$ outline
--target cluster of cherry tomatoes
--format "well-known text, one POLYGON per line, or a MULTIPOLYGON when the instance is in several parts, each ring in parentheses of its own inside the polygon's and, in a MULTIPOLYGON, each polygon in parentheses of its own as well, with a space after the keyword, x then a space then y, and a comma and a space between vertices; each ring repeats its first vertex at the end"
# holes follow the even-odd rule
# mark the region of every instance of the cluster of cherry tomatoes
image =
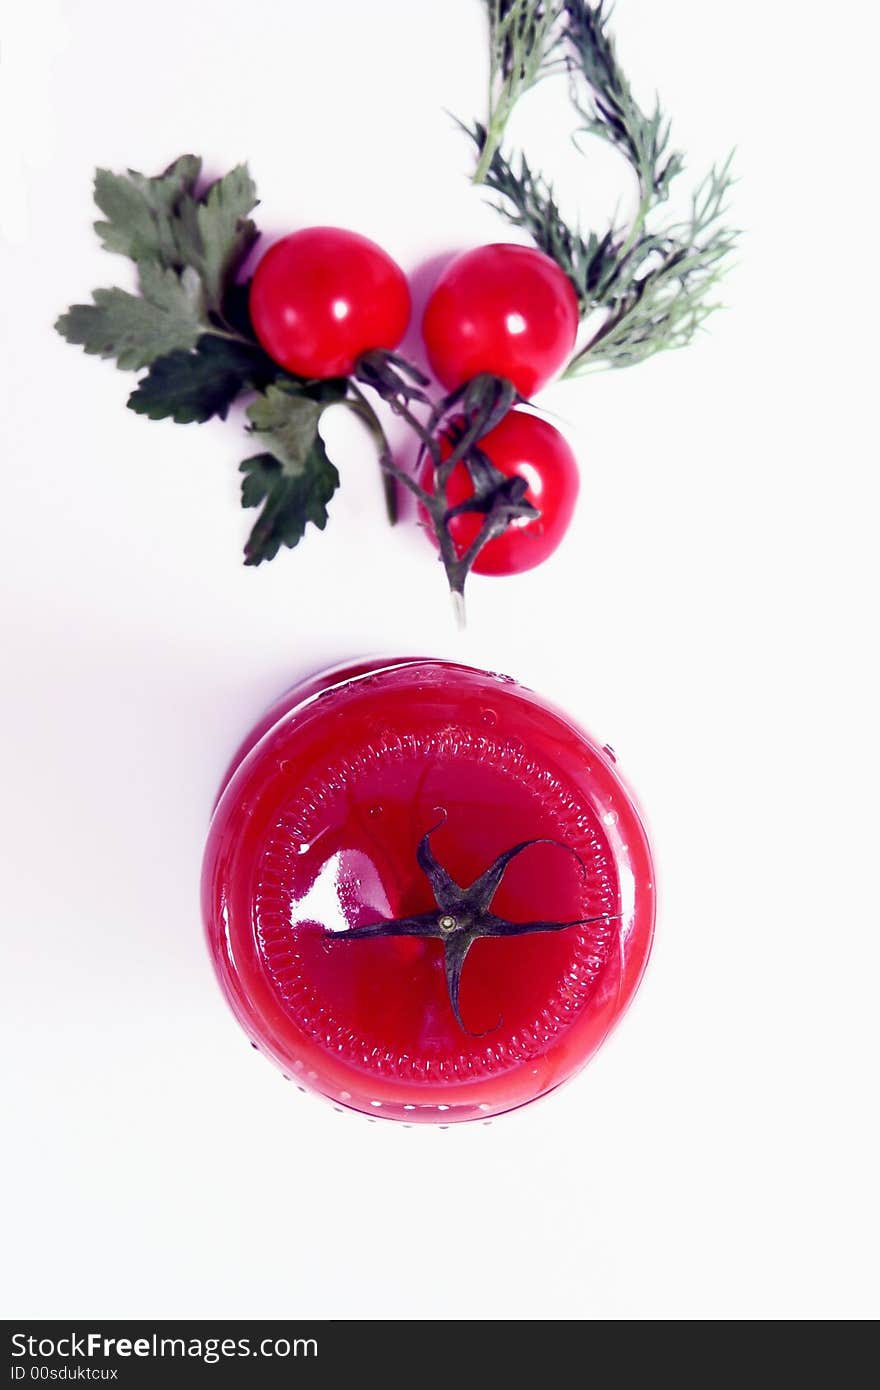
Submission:
MULTIPOLYGON (((265 351, 287 371, 312 380, 351 376, 364 353, 397 348, 408 327, 412 310, 409 287, 403 271, 377 244, 354 232, 318 226, 298 231, 275 243, 258 264, 251 287, 250 308, 255 331, 265 351)), ((508 380, 524 400, 533 396, 563 367, 573 349, 579 321, 578 303, 571 283, 556 263, 537 250, 511 244, 486 245, 459 255, 442 272, 428 300, 421 327, 429 364, 437 380, 450 392, 483 372, 508 380)), ((558 547, 571 519, 578 491, 578 471, 572 450, 558 430, 534 414, 514 408, 479 441, 479 448, 503 475, 522 477, 528 484, 527 498, 540 515, 518 520, 484 546, 474 565, 475 573, 514 574, 538 565, 558 547)), ((465 462, 457 464, 447 485, 446 500, 453 508, 473 497, 474 487, 465 462)), ((454 515, 449 526, 455 544, 465 550, 481 528, 478 513, 465 511, 454 515)), ((429 458, 419 481, 432 492, 434 466, 429 458)))

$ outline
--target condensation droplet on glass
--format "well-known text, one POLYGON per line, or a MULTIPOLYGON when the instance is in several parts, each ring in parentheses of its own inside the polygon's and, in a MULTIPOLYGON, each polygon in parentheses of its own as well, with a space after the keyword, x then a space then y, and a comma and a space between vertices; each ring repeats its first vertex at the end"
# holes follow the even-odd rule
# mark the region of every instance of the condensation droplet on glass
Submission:
POLYGON ((481 721, 486 725, 491 727, 497 724, 498 716, 495 710, 487 707, 481 710, 481 721))
POLYGON ((603 824, 610 827, 616 825, 618 818, 617 813, 613 811, 609 811, 602 816, 603 824))
POLYGON ((384 812, 384 808, 381 803, 377 803, 369 808, 369 815, 372 817, 376 817, 381 816, 384 812))
POLYGON ((611 761, 616 763, 616 754, 613 748, 610 744, 605 744, 603 750, 611 761))

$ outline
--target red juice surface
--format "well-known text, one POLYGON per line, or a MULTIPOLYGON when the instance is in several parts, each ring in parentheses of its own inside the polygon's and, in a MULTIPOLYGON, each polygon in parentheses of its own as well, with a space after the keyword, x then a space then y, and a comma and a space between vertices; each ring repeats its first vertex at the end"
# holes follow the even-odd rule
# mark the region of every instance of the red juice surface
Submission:
POLYGON ((650 946, 654 912, 653 876, 647 840, 636 811, 607 754, 557 710, 507 679, 437 660, 355 667, 309 681, 278 702, 242 746, 216 808, 205 857, 202 900, 210 947, 225 993, 251 1040, 300 1084, 372 1116, 444 1123, 499 1114, 547 1092, 571 1076, 590 1057, 628 1003, 641 976, 650 946), (510 863, 491 906, 493 912, 512 921, 601 919, 561 931, 475 940, 461 972, 460 1025, 453 1014, 444 969, 443 941, 410 937, 337 940, 339 933, 435 909, 431 885, 415 858, 420 839, 435 826, 430 849, 456 882, 467 886, 514 843, 546 837, 564 844, 535 844, 510 863))

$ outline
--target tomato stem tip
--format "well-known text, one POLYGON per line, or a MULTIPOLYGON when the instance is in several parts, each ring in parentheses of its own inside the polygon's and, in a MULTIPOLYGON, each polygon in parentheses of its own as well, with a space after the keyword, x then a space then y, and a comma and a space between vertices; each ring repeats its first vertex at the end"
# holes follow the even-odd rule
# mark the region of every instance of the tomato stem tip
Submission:
POLYGON ((408 936, 442 940, 444 944, 444 965, 450 1005, 457 1025, 468 1036, 484 1036, 468 1030, 462 1018, 459 1001, 461 977, 466 957, 474 941, 484 937, 510 937, 542 932, 555 932, 612 920, 620 914, 602 913, 596 916, 566 921, 538 920, 517 923, 495 915, 489 910, 510 863, 521 854, 539 844, 554 845, 573 855, 586 874, 585 864, 575 849, 564 842, 546 836, 520 842, 505 851, 468 887, 458 884, 436 858, 429 841, 439 826, 435 826, 420 839, 416 854, 417 862, 429 881, 437 910, 338 932, 324 932, 330 941, 337 942, 408 936))

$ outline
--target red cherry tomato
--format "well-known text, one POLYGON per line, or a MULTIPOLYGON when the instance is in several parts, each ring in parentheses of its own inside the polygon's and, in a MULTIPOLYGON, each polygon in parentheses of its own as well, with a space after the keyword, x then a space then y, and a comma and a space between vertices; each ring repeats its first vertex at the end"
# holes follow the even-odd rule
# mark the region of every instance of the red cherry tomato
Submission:
POLYGON ((509 244, 492 244, 462 253, 442 272, 425 309, 422 330, 431 366, 438 379, 450 390, 483 372, 506 378, 527 398, 544 386, 564 364, 574 345, 579 319, 577 298, 571 283, 554 261, 535 249, 509 244))
POLYGON ((272 246, 257 266, 250 292, 250 310, 255 332, 266 352, 286 370, 303 377, 323 379, 351 374, 358 357, 372 349, 397 347, 408 325, 412 305, 406 278, 395 262, 376 244, 357 233, 329 227, 315 227, 294 232, 272 246))
MULTIPOLYGON (((488 542, 478 555, 472 571, 486 575, 506 575, 524 572, 542 563, 558 547, 570 523, 579 490, 579 474, 574 454, 562 434, 546 421, 523 411, 513 410, 479 442, 479 448, 505 477, 521 476, 529 483, 526 499, 541 511, 539 519, 515 519, 504 533, 488 542)), ((452 519, 450 532, 461 554, 476 537, 484 521, 484 513, 463 513, 452 519)), ((464 462, 457 464, 446 488, 450 507, 470 499, 475 491, 464 462)), ((433 491, 433 467, 429 458, 425 464, 420 481, 425 490, 433 491)), ((445 437, 441 442, 442 455, 448 458, 452 445, 445 437)))
POLYGON ((209 944, 222 986, 248 1036, 299 1085, 371 1116, 427 1122, 481 1119, 514 1108, 560 1085, 590 1057, 629 1003, 643 972, 653 932, 653 877, 649 848, 637 812, 607 753, 544 700, 504 679, 447 662, 413 659, 382 668, 330 673, 291 692, 274 710, 275 720, 235 769, 214 813, 204 865, 203 902, 209 944), (430 852, 458 885, 470 885, 503 853, 523 841, 552 836, 570 848, 535 843, 509 863, 490 905, 508 923, 571 922, 564 930, 479 938, 472 945, 460 975, 460 1025, 451 1006, 442 939, 408 935, 342 941, 333 938, 393 919, 437 911, 436 897, 416 854, 422 837, 433 828, 430 852))

